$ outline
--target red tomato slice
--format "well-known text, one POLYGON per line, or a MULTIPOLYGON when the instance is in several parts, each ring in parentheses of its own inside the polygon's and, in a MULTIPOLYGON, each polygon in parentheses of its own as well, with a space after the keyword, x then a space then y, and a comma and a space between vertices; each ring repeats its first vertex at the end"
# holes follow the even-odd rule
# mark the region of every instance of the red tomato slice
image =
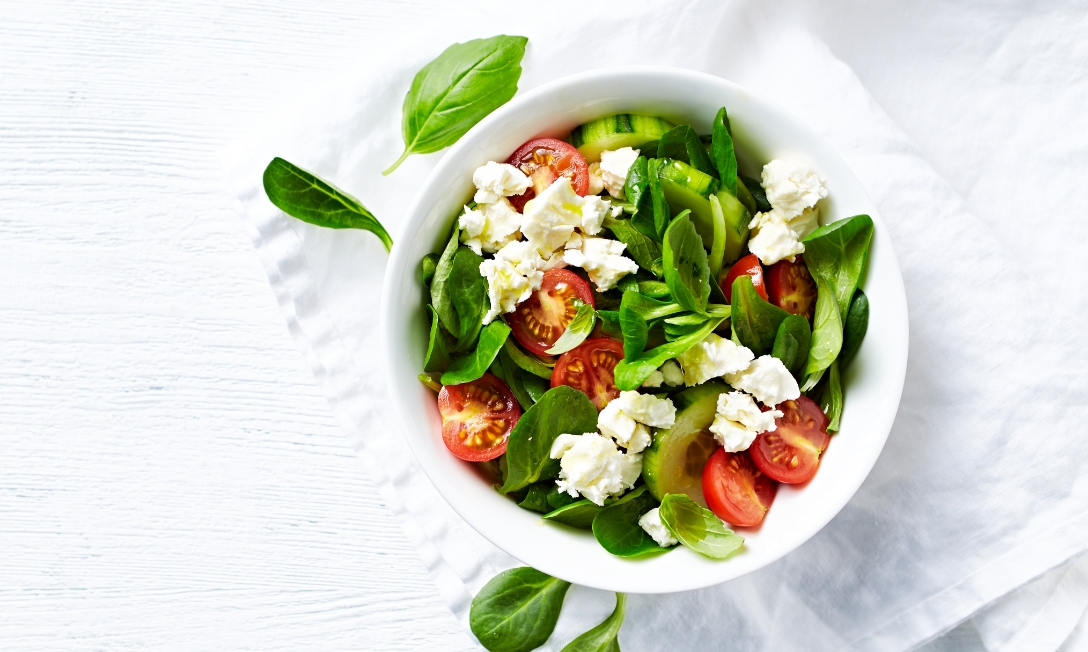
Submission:
POLYGON ((445 445, 455 456, 463 460, 477 462, 493 459, 505 453, 508 437, 521 415, 521 409, 507 385, 497 377, 486 372, 480 379, 465 384, 444 386, 439 393, 438 404, 443 423, 442 434, 445 445))
POLYGON ((763 270, 758 259, 755 254, 750 254, 739 259, 731 268, 721 284, 721 288, 727 300, 731 302, 732 287, 735 279, 741 275, 749 275, 756 290, 762 298, 767 299, 768 295, 765 287, 763 270))
POLYGON ((749 449, 752 460, 761 471, 772 479, 789 484, 797 484, 809 481, 816 473, 821 455, 831 439, 826 430, 829 420, 816 403, 804 395, 795 400, 786 401, 774 407, 783 412, 783 416, 776 419, 776 430, 759 434, 749 449))
POLYGON ((803 260, 803 255, 798 255, 793 263, 783 259, 771 266, 766 273, 766 289, 769 302, 792 314, 806 317, 810 322, 813 318, 817 296, 817 287, 803 260))
POLYGON ((545 355, 563 333, 577 312, 576 299, 595 307, 593 293, 589 284, 575 273, 565 269, 554 269, 544 272, 541 288, 517 306, 514 312, 506 318, 513 335, 522 346, 536 354, 545 355))
POLYGON ((609 338, 596 338, 587 340, 577 347, 561 355, 555 365, 551 379, 551 388, 566 384, 585 393, 600 411, 614 398, 618 397, 620 392, 614 382, 614 368, 624 358, 623 345, 619 342, 609 338))
POLYGON ((777 491, 778 483, 766 476, 756 467, 747 451, 731 453, 719 448, 710 458, 704 467, 702 477, 702 488, 708 507, 721 519, 737 526, 754 526, 760 523, 773 502, 777 491))
POLYGON ((569 177, 573 189, 579 196, 586 196, 589 190, 589 177, 588 166, 582 154, 570 144, 553 138, 538 138, 526 142, 511 155, 507 163, 516 167, 533 180, 533 186, 521 195, 512 196, 508 198, 517 211, 521 212, 526 203, 562 176, 569 177))

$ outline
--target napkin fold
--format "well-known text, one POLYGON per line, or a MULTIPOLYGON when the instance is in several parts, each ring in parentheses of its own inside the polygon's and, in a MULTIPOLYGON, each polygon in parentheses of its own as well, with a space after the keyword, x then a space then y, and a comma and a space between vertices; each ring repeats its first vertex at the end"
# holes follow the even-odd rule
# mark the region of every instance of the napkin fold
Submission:
MULTIPOLYGON (((631 596, 621 640, 625 650, 690 649, 792 650, 907 650, 947 630, 1014 589, 1088 548, 1088 472, 1078 467, 1088 452, 1088 439, 1060 435, 1082 432, 1088 386, 1088 354, 1072 321, 1083 316, 1053 288, 1041 287, 922 157, 843 63, 812 35, 747 3, 704 0, 668 6, 639 1, 597 8, 563 1, 529 21, 511 8, 497 8, 493 22, 469 24, 406 41, 405 50, 383 64, 367 66, 319 98, 301 98, 297 105, 226 149, 222 161, 243 217, 295 340, 387 504, 399 515, 444 600, 465 625, 471 597, 495 572, 519 564, 471 530, 444 502, 418 468, 398 431, 379 363, 377 309, 387 255, 370 233, 321 229, 289 218, 270 205, 261 188, 261 172, 273 156, 282 156, 356 195, 382 220, 397 241, 414 237, 400 228, 408 203, 441 154, 411 157, 390 177, 379 174, 400 152, 400 104, 415 72, 449 43, 505 31, 530 36, 521 89, 589 68, 642 64, 681 66, 729 78, 783 105, 821 133, 853 168, 879 207, 902 267, 910 313, 910 359, 901 407, 884 452, 855 498, 813 539, 775 564, 721 586, 668 596, 631 596)), ((556 649, 603 618, 613 608, 610 594, 577 588, 571 592, 559 626, 546 649, 556 649)))

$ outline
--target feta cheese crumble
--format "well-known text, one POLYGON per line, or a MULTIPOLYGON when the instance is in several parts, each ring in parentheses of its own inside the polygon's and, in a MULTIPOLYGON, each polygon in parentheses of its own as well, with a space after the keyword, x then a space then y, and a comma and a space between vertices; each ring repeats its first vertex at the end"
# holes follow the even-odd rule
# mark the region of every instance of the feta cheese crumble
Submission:
POLYGON ((748 449, 758 434, 776 429, 775 419, 782 416, 782 412, 775 410, 762 412, 750 395, 735 391, 719 395, 717 402, 715 419, 709 429, 717 441, 727 452, 738 452, 748 449))
POLYGON ((751 235, 748 245, 750 251, 757 256, 763 265, 771 265, 785 258, 794 263, 796 255, 804 252, 804 247, 797 234, 786 220, 775 209, 766 213, 758 213, 749 224, 751 235))
POLYGON ((588 195, 598 195, 606 188, 602 178, 602 174, 599 162, 595 162, 588 165, 589 181, 589 186, 588 195))
POLYGON ((765 165, 762 171, 762 183, 768 200, 772 207, 778 211, 786 221, 800 215, 805 209, 814 207, 820 199, 827 197, 828 193, 821 179, 812 168, 801 162, 779 159, 775 159, 765 165))
POLYGON ((711 379, 747 369, 755 356, 750 350, 712 332, 702 341, 689 349, 676 358, 683 370, 683 380, 687 386, 699 385, 711 379))
POLYGON ((640 527, 648 534, 662 547, 669 547, 678 544, 678 541, 664 525, 660 519, 659 508, 654 508, 641 516, 638 522, 640 527))
POLYGON ((683 372, 678 363, 674 360, 668 360, 658 369, 662 373, 663 379, 665 384, 674 387, 684 384, 684 379, 683 372))
POLYGON ((515 241, 507 244, 495 253, 495 258, 483 261, 480 265, 480 273, 487 279, 490 308, 482 320, 482 324, 488 324, 499 314, 513 312, 517 304, 529 298, 532 292, 540 288, 543 278, 544 262, 532 245, 524 241, 515 241))
POLYGON ((640 151, 629 147, 624 147, 617 150, 602 152, 599 167, 604 188, 608 190, 609 195, 617 199, 625 199, 624 189, 629 169, 639 155, 640 151))
POLYGON ((780 360, 768 354, 755 359, 745 370, 725 375, 727 382, 734 388, 749 393, 766 406, 776 406, 784 401, 796 399, 801 395, 797 382, 780 360))
POLYGON ((584 237, 580 238, 572 238, 566 245, 564 260, 567 264, 583 268, 601 292, 611 289, 624 275, 637 272, 639 266, 632 260, 622 255, 627 245, 619 241, 595 237, 584 237))
POLYGON ((527 203, 523 210, 521 232, 537 249, 541 256, 547 257, 570 240, 578 228, 588 235, 596 235, 600 230, 611 203, 593 195, 582 198, 575 193, 568 177, 561 177, 527 203))
POLYGON ((519 239, 522 217, 504 196, 493 202, 480 204, 472 210, 467 205, 459 219, 461 230, 461 241, 479 255, 485 252, 494 253, 508 243, 519 239))
POLYGON ((598 427, 602 434, 613 439, 630 453, 639 453, 651 443, 650 430, 646 427, 663 428, 671 427, 675 421, 676 410, 671 400, 667 398, 659 398, 649 394, 641 394, 636 391, 625 391, 608 403, 598 416, 598 427))
POLYGON ((523 194, 532 184, 531 179, 514 166, 507 164, 491 161, 473 171, 473 184, 478 188, 473 198, 478 204, 493 203, 504 197, 523 194))
POLYGON ((800 241, 818 227, 818 217, 817 202, 828 194, 819 176, 808 166, 800 162, 775 159, 764 166, 762 173, 762 182, 772 209, 765 213, 757 213, 750 223, 751 235, 748 249, 757 256, 763 264, 768 265, 787 259, 793 262, 797 254, 804 253, 804 245, 800 241))
POLYGON ((581 496, 602 507, 608 497, 620 494, 633 487, 642 470, 642 455, 637 453, 623 454, 612 440, 597 433, 586 433, 581 435, 562 434, 557 437, 550 451, 551 459, 560 459, 560 474, 557 483, 559 492, 566 492, 572 497, 581 496))

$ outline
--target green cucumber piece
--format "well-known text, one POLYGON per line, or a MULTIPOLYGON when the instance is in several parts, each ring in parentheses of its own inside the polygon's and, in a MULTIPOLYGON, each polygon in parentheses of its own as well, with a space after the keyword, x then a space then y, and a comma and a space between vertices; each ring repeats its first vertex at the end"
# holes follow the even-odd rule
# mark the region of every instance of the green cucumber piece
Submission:
POLYGON ((667 158, 662 160, 658 170, 659 180, 668 181, 675 186, 681 187, 706 199, 712 194, 717 192, 720 184, 716 178, 682 161, 667 158))
MULTIPOLYGON (((749 224, 751 220, 751 215, 740 199, 734 196, 727 189, 723 189, 716 194, 725 217, 726 235, 726 242, 722 270, 728 270, 728 266, 738 259, 746 246, 749 236, 749 224)), ((743 187, 742 183, 737 187, 743 187)))
POLYGON ((719 447, 709 429, 715 417, 718 396, 730 390, 727 384, 716 381, 712 381, 683 391, 672 399, 677 411, 675 423, 670 429, 655 433, 653 444, 643 453, 643 478, 652 495, 660 501, 667 494, 685 494, 705 508, 706 504, 702 489, 702 472, 707 460, 719 447))
POLYGON ((571 144, 580 151, 588 163, 598 162, 602 151, 619 149, 623 147, 637 148, 657 140, 674 126, 660 117, 625 113, 605 117, 583 124, 573 130, 569 139, 571 144))
POLYGON ((664 195, 673 217, 685 210, 691 210, 691 219, 705 246, 709 251, 713 244, 713 216, 708 196, 719 191, 719 181, 683 162, 664 158, 659 167, 658 176, 664 195))

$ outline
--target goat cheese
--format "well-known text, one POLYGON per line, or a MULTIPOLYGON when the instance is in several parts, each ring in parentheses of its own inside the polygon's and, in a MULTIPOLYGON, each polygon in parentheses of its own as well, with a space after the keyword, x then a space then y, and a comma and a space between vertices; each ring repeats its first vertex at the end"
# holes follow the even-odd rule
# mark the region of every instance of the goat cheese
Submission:
POLYGON ((629 147, 625 147, 612 151, 602 151, 599 167, 603 184, 611 196, 617 199, 625 199, 624 189, 629 169, 639 155, 640 151, 629 147))
POLYGON ((700 385, 708 380, 747 369, 755 355, 748 349, 718 335, 711 333, 701 342, 693 346, 676 358, 683 370, 683 380, 687 386, 700 385))
POLYGON ((625 391, 608 403, 598 416, 598 427, 602 434, 612 438, 630 453, 639 453, 651 443, 650 430, 646 427, 665 428, 671 427, 675 421, 676 410, 671 400, 633 391, 625 391))
POLYGON ((605 499, 611 496, 620 494, 633 487, 642 470, 642 455, 635 453, 623 454, 612 440, 597 433, 586 433, 581 435, 561 434, 553 444, 549 454, 552 459, 560 459, 560 474, 557 482, 558 490, 574 497, 582 496, 594 503, 603 506, 605 499))
POLYGON ((461 231, 461 241, 479 255, 485 252, 494 253, 510 242, 518 240, 522 217, 504 196, 493 202, 479 204, 473 210, 466 206, 459 220, 461 231))
POLYGON ((801 395, 797 382, 780 360, 769 355, 764 355, 752 361, 750 365, 742 371, 726 375, 726 381, 734 388, 749 393, 766 406, 776 406, 784 401, 796 399, 801 395))
POLYGON ((601 292, 611 289, 625 274, 637 272, 638 266, 634 261, 621 255, 626 247, 625 243, 604 238, 590 237, 573 238, 566 245, 564 260, 567 264, 583 268, 601 292))
POLYGON ((669 547, 678 544, 678 541, 664 525, 660 519, 659 508, 654 508, 641 516, 638 522, 640 527, 648 534, 662 547, 669 547))
POLYGON ((799 215, 807 208, 814 207, 819 200, 826 197, 828 193, 822 181, 815 171, 804 163, 779 159, 775 159, 765 165, 762 171, 762 183, 769 203, 787 221, 799 215))
POLYGON ((717 441, 727 452, 738 452, 748 449, 758 434, 776 429, 775 419, 782 416, 782 412, 775 410, 762 412, 750 395, 735 391, 719 395, 717 402, 715 419, 709 429, 717 441))
POLYGON ((529 298, 532 292, 540 288, 542 282, 545 263, 531 244, 524 241, 515 241, 507 244, 496 252, 494 259, 484 260, 480 266, 480 273, 487 279, 490 308, 482 320, 483 325, 489 324, 498 314, 513 312, 517 304, 529 298))
POLYGON ((473 174, 473 182, 477 189, 473 199, 479 204, 492 203, 504 197, 523 194, 532 184, 531 179, 514 166, 507 164, 491 161, 476 169, 473 174))

